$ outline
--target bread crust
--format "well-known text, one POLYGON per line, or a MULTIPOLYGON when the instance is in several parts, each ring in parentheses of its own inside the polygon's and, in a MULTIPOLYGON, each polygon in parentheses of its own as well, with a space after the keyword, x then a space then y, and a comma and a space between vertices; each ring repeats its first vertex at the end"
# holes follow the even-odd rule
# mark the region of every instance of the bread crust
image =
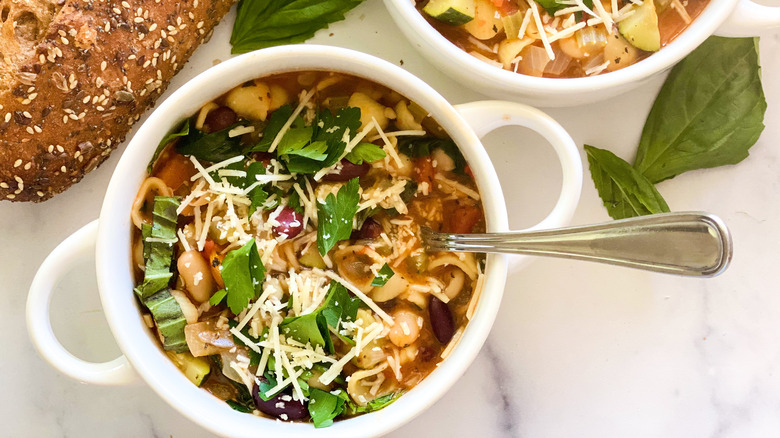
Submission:
POLYGON ((102 163, 123 139, 131 127, 165 90, 169 81, 182 67, 197 46, 209 37, 213 28, 232 6, 232 0, 67 0, 51 23, 45 35, 35 49, 34 55, 22 64, 12 86, 0 95, 0 200, 42 202, 68 188, 102 163))

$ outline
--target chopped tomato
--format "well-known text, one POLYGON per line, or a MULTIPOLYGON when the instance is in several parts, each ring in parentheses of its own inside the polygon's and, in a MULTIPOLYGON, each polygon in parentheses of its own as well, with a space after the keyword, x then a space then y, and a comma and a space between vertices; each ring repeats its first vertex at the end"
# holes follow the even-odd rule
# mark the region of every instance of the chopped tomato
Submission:
POLYGON ((174 154, 171 158, 165 161, 159 169, 157 169, 155 175, 162 180, 175 192, 184 182, 189 180, 196 172, 196 170, 192 162, 187 158, 182 155, 174 154))
POLYGON ((475 179, 473 172, 470 166, 468 165, 466 165, 464 171, 467 175, 468 175, 473 179, 475 179))
POLYGON ((422 157, 414 159, 414 167, 415 179, 419 185, 424 182, 428 183, 429 187, 433 187, 434 180, 435 176, 435 169, 433 166, 431 157, 422 157))
POLYGON ((219 254, 217 245, 211 240, 206 240, 203 250, 200 254, 205 258, 209 265, 211 270, 212 276, 220 288, 224 288, 224 282, 221 275, 221 267, 224 256, 219 254))
POLYGON ((517 12, 519 9, 517 5, 514 1, 510 0, 490 0, 498 10, 501 15, 504 16, 511 15, 517 12))
POLYGON ((458 234, 471 233, 476 225, 482 217, 482 211, 475 206, 465 205, 457 205, 450 214, 445 215, 444 231, 458 234))

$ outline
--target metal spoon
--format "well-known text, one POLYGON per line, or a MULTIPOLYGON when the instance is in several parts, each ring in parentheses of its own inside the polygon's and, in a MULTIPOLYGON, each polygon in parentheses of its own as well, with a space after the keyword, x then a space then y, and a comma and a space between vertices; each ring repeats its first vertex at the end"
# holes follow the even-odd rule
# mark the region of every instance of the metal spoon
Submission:
POLYGON ((723 272, 730 263, 732 255, 732 240, 728 229, 723 221, 715 215, 699 212, 683 212, 657 214, 614 221, 600 224, 539 231, 474 234, 453 234, 439 233, 424 227, 421 234, 427 251, 446 251, 540 255, 592 261, 678 275, 713 277, 723 272))

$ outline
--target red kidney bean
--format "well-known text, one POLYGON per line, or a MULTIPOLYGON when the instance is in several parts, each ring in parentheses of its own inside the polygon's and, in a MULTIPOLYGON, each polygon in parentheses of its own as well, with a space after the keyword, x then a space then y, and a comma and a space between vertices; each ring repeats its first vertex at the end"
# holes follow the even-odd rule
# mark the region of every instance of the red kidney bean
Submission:
POLYGON ((210 132, 214 132, 222 130, 234 124, 237 119, 237 114, 231 109, 225 106, 221 106, 209 112, 205 120, 205 125, 207 125, 210 132))
POLYGON ((380 224, 372 218, 368 218, 363 224, 361 228, 352 232, 351 238, 356 240, 365 239, 374 239, 380 236, 380 234, 384 231, 382 225, 380 224))
POLYGON ((268 166, 270 164, 270 160, 275 158, 275 155, 271 153, 265 152, 255 152, 251 154, 255 161, 262 162, 264 166, 268 166))
POLYGON ((303 219, 302 214, 289 207, 284 207, 276 218, 279 223, 280 224, 274 227, 274 232, 278 235, 284 234, 288 238, 292 238, 298 235, 303 230, 303 219))
POLYGON ((431 296, 429 307, 429 311, 431 323, 435 337, 441 344, 446 345, 453 337, 455 329, 454 320, 450 309, 448 305, 434 296, 431 296))
POLYGON ((341 169, 336 173, 331 173, 324 175, 322 179, 323 181, 340 182, 348 181, 356 177, 364 176, 370 169, 370 164, 364 161, 362 164, 358 165, 352 163, 345 159, 341 159, 341 169))
POLYGON ((268 415, 287 421, 304 419, 309 417, 307 408, 302 402, 293 400, 291 395, 284 392, 277 395, 266 401, 261 398, 259 394, 259 386, 255 385, 252 391, 252 395, 258 410, 268 415))

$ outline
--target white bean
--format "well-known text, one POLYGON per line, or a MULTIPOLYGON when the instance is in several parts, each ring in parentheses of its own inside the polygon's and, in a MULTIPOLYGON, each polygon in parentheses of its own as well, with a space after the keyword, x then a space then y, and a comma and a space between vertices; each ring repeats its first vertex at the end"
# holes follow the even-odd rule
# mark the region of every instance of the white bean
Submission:
POLYGON ((401 310, 394 312, 393 317, 395 322, 388 334, 388 337, 393 344, 402 348, 407 346, 416 341, 420 334, 421 327, 418 325, 419 315, 409 310, 401 310))
POLYGON ((198 251, 193 250, 183 252, 177 260, 177 266, 179 274, 186 286, 188 293, 199 303, 207 301, 216 290, 216 286, 214 281, 208 264, 198 251))

